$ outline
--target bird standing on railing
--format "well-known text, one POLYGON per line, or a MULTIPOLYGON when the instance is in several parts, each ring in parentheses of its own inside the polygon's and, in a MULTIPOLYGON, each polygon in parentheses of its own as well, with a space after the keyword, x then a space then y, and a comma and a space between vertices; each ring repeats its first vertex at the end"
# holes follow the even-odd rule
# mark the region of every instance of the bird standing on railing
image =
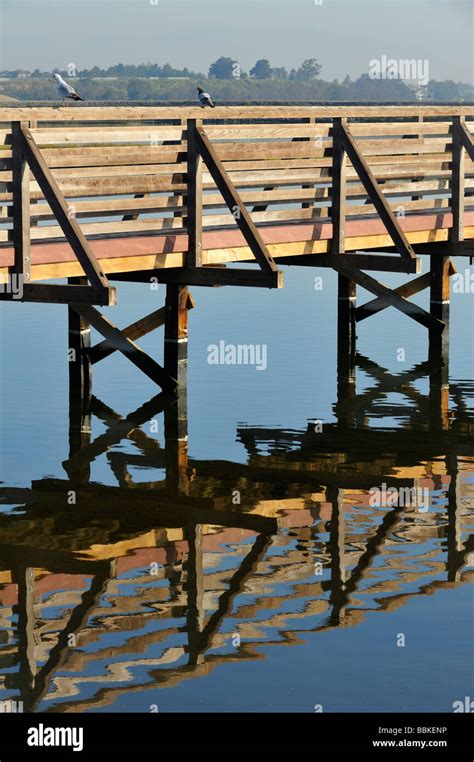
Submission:
POLYGON ((68 99, 76 101, 80 101, 85 100, 78 95, 73 87, 69 84, 57 73, 55 73, 53 78, 50 79, 50 81, 56 81, 58 95, 68 103, 68 99))
POLYGON ((199 103, 203 109, 208 106, 214 109, 215 105, 210 96, 207 92, 203 91, 202 87, 197 87, 199 103))

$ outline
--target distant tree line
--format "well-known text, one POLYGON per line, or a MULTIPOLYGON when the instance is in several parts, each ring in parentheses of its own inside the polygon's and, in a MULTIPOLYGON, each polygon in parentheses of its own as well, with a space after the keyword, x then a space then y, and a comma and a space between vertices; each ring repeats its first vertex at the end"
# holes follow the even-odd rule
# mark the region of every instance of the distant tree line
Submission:
MULTIPOLYGON (((149 63, 133 65, 119 63, 107 68, 76 69, 75 64, 70 64, 64 69, 55 69, 67 79, 74 79, 76 88, 85 100, 104 101, 194 101, 197 83, 210 90, 216 101, 248 102, 255 101, 299 101, 382 102, 386 101, 411 102, 418 100, 440 102, 464 102, 474 100, 474 89, 472 85, 450 81, 431 81, 424 88, 411 85, 400 79, 373 79, 366 73, 353 81, 348 74, 340 83, 336 78, 331 83, 320 78, 321 66, 315 58, 307 59, 296 69, 287 70, 283 67, 272 67, 268 59, 258 59, 248 73, 242 70, 237 60, 229 57, 220 57, 210 65, 207 77, 201 73, 172 67, 169 63, 162 65, 149 63)), ((17 69, 0 71, 0 99, 57 101, 55 85, 48 81, 52 73, 38 70, 17 69)))
MULTIPOLYGON (((242 70, 237 60, 227 57, 220 57, 209 66, 208 78, 228 80, 238 78, 254 77, 258 79, 276 79, 302 81, 309 81, 317 77, 322 68, 316 59, 308 59, 297 69, 291 69, 289 73, 284 67, 271 67, 268 59, 259 59, 248 73, 242 70)), ((64 69, 55 68, 52 72, 57 72, 66 77, 74 76, 81 79, 96 78, 171 78, 206 79, 206 74, 191 71, 186 66, 182 69, 174 68, 168 63, 161 65, 154 63, 145 63, 136 65, 119 63, 106 68, 95 66, 90 69, 80 69, 72 62, 64 69)), ((38 79, 46 79, 51 76, 51 72, 46 72, 36 69, 31 72, 25 69, 0 70, 0 77, 15 79, 31 78, 38 79)))

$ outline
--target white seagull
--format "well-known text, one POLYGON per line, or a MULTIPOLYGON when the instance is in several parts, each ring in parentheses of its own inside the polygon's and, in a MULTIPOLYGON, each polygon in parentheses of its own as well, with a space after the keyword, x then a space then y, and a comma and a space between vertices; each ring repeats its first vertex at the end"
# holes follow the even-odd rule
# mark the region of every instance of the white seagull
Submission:
POLYGON ((198 96, 199 102, 202 108, 209 106, 214 109, 215 105, 210 96, 207 92, 204 92, 202 88, 198 86, 198 96))
POLYGON ((57 73, 55 73, 53 78, 49 81, 56 81, 57 90, 58 96, 65 100, 67 104, 69 98, 70 99, 76 101, 82 101, 83 99, 78 95, 73 87, 69 84, 57 73))

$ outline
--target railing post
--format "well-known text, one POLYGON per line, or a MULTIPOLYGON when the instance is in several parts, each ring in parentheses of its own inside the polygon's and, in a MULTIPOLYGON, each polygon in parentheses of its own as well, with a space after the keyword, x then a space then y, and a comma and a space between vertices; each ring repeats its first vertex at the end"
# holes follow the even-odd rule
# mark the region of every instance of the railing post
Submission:
POLYGON ((451 201, 453 220, 452 236, 451 237, 454 242, 460 242, 464 240, 464 204, 465 182, 465 150, 462 139, 462 133, 464 117, 458 116, 453 116, 452 121, 452 167, 451 190, 451 201))
POLYGON ((197 127, 202 125, 202 120, 188 119, 187 124, 187 216, 188 250, 186 264, 188 268, 202 267, 202 159, 196 146, 195 134, 197 127))
POLYGON ((30 177, 29 168, 24 156, 22 148, 23 138, 22 127, 28 127, 28 122, 14 121, 12 125, 12 169, 13 199, 13 232, 14 254, 14 266, 13 270, 16 276, 23 278, 24 282, 30 282, 30 177))
MULTIPOLYGON (((338 333, 337 342, 338 378, 346 383, 353 384, 355 375, 354 361, 355 357, 356 327, 355 313, 356 303, 356 283, 339 273, 338 278, 338 333)), ((342 140, 341 127, 347 125, 347 118, 334 118, 333 123, 332 199, 331 210, 332 230, 331 253, 336 255, 343 254, 345 250, 346 185, 346 178, 347 156, 342 140)))
POLYGON ((346 205, 346 175, 347 155, 341 139, 341 126, 347 123, 346 118, 334 118, 333 123, 333 137, 332 178, 332 198, 331 209, 332 231, 331 254, 341 254, 345 252, 345 227, 346 205))

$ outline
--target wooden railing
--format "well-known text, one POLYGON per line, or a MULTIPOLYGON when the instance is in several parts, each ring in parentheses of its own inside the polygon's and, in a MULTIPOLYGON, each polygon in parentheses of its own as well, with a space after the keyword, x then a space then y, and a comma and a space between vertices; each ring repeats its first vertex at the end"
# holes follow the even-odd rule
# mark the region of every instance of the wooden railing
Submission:
POLYGON ((465 213, 474 211, 473 107, 463 106, 379 106, 363 107, 221 107, 210 111, 185 107, 164 107, 0 109, 0 160, 0 245, 15 247, 15 271, 28 278, 30 242, 69 241, 95 293, 76 285, 78 301, 92 297, 102 303, 112 303, 114 295, 88 243, 95 238, 186 233, 189 237, 185 264, 190 283, 205 284, 208 271, 203 260, 202 232, 238 228, 262 271, 213 269, 213 284, 235 278, 247 284, 281 286, 281 276, 259 229, 271 225, 293 225, 294 241, 298 241, 298 225, 333 223, 328 262, 343 274, 348 258, 344 256, 348 243, 347 225, 380 217, 408 271, 416 272, 414 251, 403 229, 403 218, 425 214, 428 226, 434 224, 429 215, 441 215, 435 227, 448 228, 453 244, 474 237, 474 227, 465 225, 465 213))

